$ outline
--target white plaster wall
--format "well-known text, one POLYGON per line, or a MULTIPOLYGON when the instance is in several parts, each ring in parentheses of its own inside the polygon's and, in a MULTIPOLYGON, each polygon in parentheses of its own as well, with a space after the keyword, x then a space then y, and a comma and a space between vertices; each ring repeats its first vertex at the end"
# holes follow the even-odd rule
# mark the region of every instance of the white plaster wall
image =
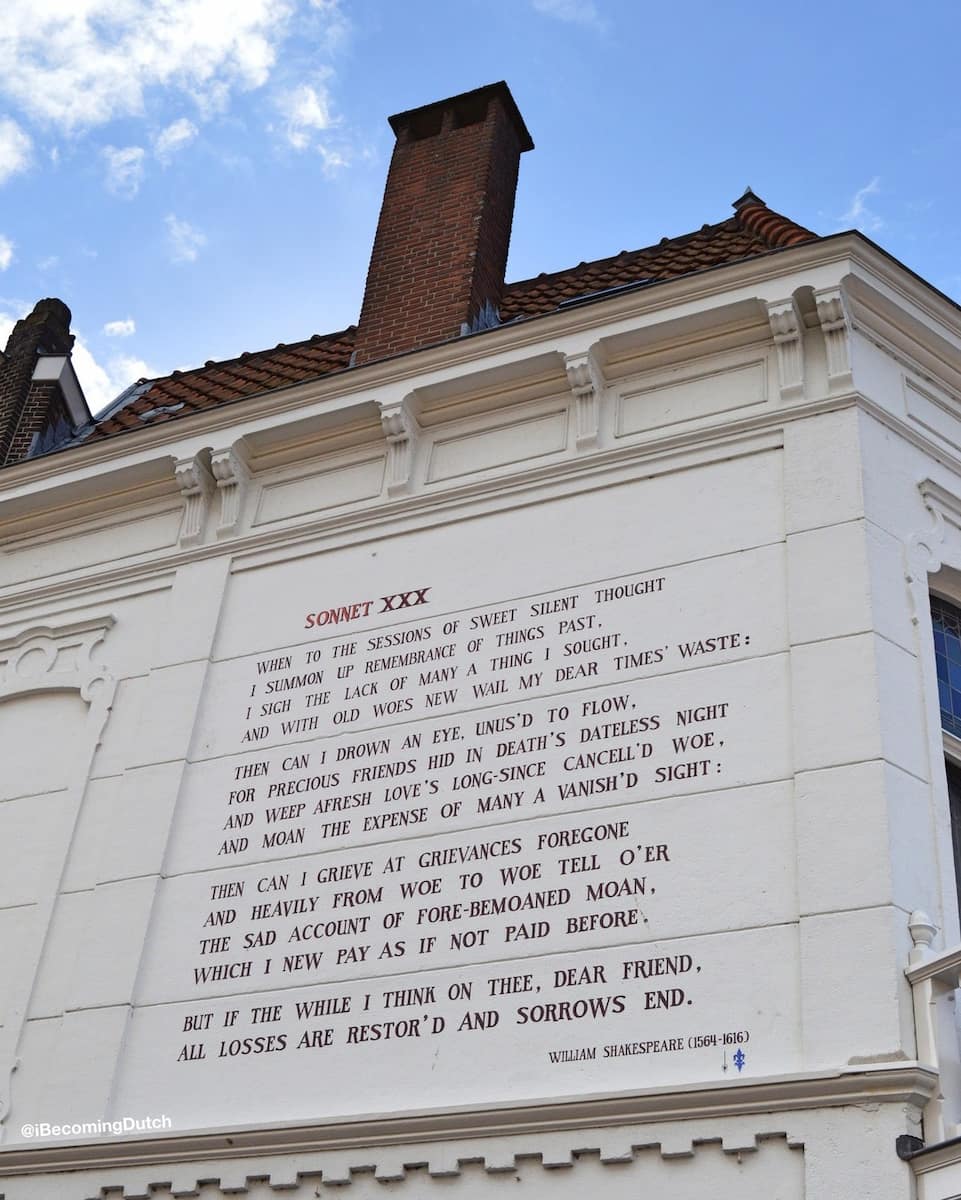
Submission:
MULTIPOLYGON (((435 613, 469 611, 623 575, 664 572, 671 588, 633 619, 632 638, 671 643, 741 621, 753 643, 682 680, 684 670, 640 672, 643 688, 670 712, 686 688, 721 678, 748 717, 731 755, 731 785, 640 792, 630 807, 639 821, 671 828, 684 849, 656 938, 704 938, 723 984, 698 998, 698 1020, 720 1028, 733 1010, 756 1023, 750 1080, 906 1064, 915 1054, 909 994, 903 977, 909 912, 925 906, 955 933, 943 786, 932 767, 933 734, 919 700, 931 687, 904 568, 906 548, 926 514, 916 492, 919 475, 958 491, 952 472, 845 402, 779 418, 776 364, 768 346, 700 358, 696 370, 624 373, 599 425, 602 456, 588 471, 568 435, 569 396, 554 389, 520 411, 452 417, 432 428, 412 459, 418 471, 408 499, 384 496, 383 460, 368 447, 264 471, 245 494, 239 540, 202 535, 200 549, 177 547, 180 511, 149 505, 140 519, 12 547, 1 603, 54 625, 83 612, 116 617, 98 653, 116 681, 115 699, 85 785, 69 850, 54 871, 33 807, 17 818, 30 781, 10 783, 0 813, 14 832, 0 847, 12 864, 0 878, 0 940, 15 961, 37 936, 43 946, 2 1129, 9 1144, 24 1119, 80 1120, 170 1107, 178 1130, 336 1117, 347 1093, 357 1113, 533 1100, 595 1092, 726 1084, 721 1062, 650 1068, 623 1059, 616 1072, 594 1076, 582 1063, 551 1086, 524 1065, 540 1035, 507 1034, 431 1065, 410 1046, 396 1055, 367 1052, 330 1070, 237 1069, 192 1080, 168 1055, 186 1007, 184 929, 196 940, 197 888, 217 866, 204 852, 220 765, 258 757, 236 744, 238 691, 257 656, 318 644, 303 629, 304 612, 430 583, 435 613), (57 874, 50 920, 36 933, 22 919, 31 884, 57 874), (71 601, 45 599, 61 578, 71 601), (742 422, 732 442, 724 422, 742 422)), ((59 1175, 0 1177, 4 1200, 155 1195, 324 1195, 332 1191, 491 1194, 500 1187, 682 1196, 910 1198, 910 1174, 893 1156, 894 1137, 918 1129, 916 1103, 899 1095, 873 1104, 801 1108, 607 1130, 393 1147, 110 1168, 59 1175)), ((819 335, 813 334, 809 389, 826 387, 819 335)), ((62 784, 43 779, 43 802, 55 814, 62 784)), ((594 805, 582 803, 553 816, 588 820, 594 805)), ((29 765, 31 742, 3 728, 29 765)), ((220 1011, 238 988, 215 994, 220 1011)), ((540 713, 555 697, 534 697, 540 713)))
MULTIPOLYGON (((930 575, 915 545, 919 537, 943 550, 947 564, 956 556, 949 528, 946 542, 931 537, 933 519, 923 502, 920 485, 929 478, 954 495, 961 495, 961 477, 949 464, 910 444, 870 416, 861 417, 865 463, 865 502, 869 523, 869 566, 880 619, 878 665, 882 690, 890 706, 884 758, 899 770, 888 778, 897 787, 887 790, 890 852, 896 901, 904 912, 916 908, 929 910, 942 931, 942 945, 958 943, 957 903, 944 772, 933 647, 927 597, 929 587, 955 594, 949 570, 930 575)), ((890 369, 890 389, 903 387, 902 374, 890 369)))

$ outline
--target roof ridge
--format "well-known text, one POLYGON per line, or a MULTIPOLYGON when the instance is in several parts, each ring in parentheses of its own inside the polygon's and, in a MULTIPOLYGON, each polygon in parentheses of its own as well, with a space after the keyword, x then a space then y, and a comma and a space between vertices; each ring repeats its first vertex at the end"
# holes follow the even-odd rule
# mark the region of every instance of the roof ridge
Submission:
POLYGON ((215 369, 227 368, 235 364, 245 364, 260 357, 311 345, 326 344, 339 341, 356 330, 356 326, 352 324, 340 330, 329 333, 310 335, 306 338, 290 343, 278 343, 272 346, 252 351, 243 351, 238 354, 222 360, 208 360, 198 366, 175 370, 155 377, 150 382, 159 382, 174 378, 180 379, 198 373, 205 373, 215 369))
POLYGON ((732 205, 735 211, 735 219, 742 228, 760 237, 773 248, 781 248, 795 245, 818 238, 816 234, 789 218, 769 208, 763 200, 748 187, 742 195, 732 205))
POLYGON ((505 284, 505 292, 552 280, 586 268, 601 268, 620 259, 626 260, 671 246, 679 246, 700 236, 709 231, 718 230, 735 222, 737 217, 730 217, 716 223, 706 223, 697 229, 669 237, 665 236, 655 243, 629 250, 622 250, 615 254, 596 259, 586 260, 552 272, 542 272, 535 276, 512 281, 505 284))

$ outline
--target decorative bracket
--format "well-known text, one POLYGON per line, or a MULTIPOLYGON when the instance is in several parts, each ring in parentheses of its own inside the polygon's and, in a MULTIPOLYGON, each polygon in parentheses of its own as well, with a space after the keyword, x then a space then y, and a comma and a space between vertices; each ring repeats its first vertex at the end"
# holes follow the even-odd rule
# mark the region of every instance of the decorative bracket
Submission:
POLYGON ((225 449, 212 452, 210 460, 211 471, 220 495, 220 515, 216 533, 218 537, 230 535, 236 531, 240 515, 242 501, 245 495, 250 474, 248 465, 237 444, 225 449))
POLYGON ((414 462, 421 431, 411 406, 411 399, 408 395, 399 401, 380 405, 381 424, 387 441, 387 492, 390 497, 411 491, 414 462))
POLYGON ((565 356, 565 367, 570 388, 574 397, 575 411, 575 442, 578 452, 598 447, 600 426, 600 400, 605 384, 602 371, 594 354, 590 350, 579 354, 565 356))
POLYGON ((210 498, 215 489, 215 482, 201 452, 191 458, 177 461, 175 465, 175 476, 182 495, 186 502, 180 534, 180 545, 185 547, 195 545, 201 541, 210 498))
POLYGON ((918 490, 930 521, 929 527, 912 535, 905 545, 905 576, 908 586, 913 624, 918 625, 922 620, 922 614, 928 611, 929 575, 937 573, 946 560, 952 560, 950 565, 961 565, 961 501, 930 479, 919 482, 918 490))
POLYGON ((839 287, 815 292, 818 319, 824 336, 827 356, 829 386, 849 386, 852 378, 849 351, 849 334, 850 328, 843 293, 839 287))
MULTIPOLYGON (((938 573, 946 558, 958 559, 957 551, 961 548, 961 500, 932 480, 924 479, 918 485, 918 490, 931 522, 930 528, 926 531, 914 534, 910 540, 912 565, 918 575, 938 573), (955 544, 955 554, 951 554, 949 547, 949 537, 955 544)), ((958 565, 957 561, 952 561, 951 565, 958 565)))
POLYGON ((803 321, 795 299, 791 298, 767 303, 768 317, 778 356, 779 386, 781 398, 785 400, 801 396, 804 390, 803 321))
POLYGON ((909 583, 920 579, 927 589, 927 575, 937 573, 946 562, 955 569, 961 569, 961 499, 930 479, 924 479, 918 485, 918 491, 931 522, 929 529, 912 535, 908 542, 907 553, 908 562, 907 576, 909 583))

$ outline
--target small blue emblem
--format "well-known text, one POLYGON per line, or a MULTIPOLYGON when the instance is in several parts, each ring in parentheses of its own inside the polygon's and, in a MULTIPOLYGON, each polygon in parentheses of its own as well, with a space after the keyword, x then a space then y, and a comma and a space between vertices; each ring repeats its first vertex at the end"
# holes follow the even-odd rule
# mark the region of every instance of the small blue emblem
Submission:
POLYGON ((738 1048, 736 1052, 733 1056, 733 1062, 739 1073, 742 1071, 746 1061, 746 1057, 741 1048, 738 1048))

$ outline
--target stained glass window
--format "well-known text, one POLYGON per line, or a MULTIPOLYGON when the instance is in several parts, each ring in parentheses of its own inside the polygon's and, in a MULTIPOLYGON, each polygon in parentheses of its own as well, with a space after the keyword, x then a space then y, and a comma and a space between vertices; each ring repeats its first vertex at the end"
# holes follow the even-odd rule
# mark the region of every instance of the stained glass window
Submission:
POLYGON ((931 597, 931 605, 942 728, 961 739, 961 610, 937 597, 931 597))

